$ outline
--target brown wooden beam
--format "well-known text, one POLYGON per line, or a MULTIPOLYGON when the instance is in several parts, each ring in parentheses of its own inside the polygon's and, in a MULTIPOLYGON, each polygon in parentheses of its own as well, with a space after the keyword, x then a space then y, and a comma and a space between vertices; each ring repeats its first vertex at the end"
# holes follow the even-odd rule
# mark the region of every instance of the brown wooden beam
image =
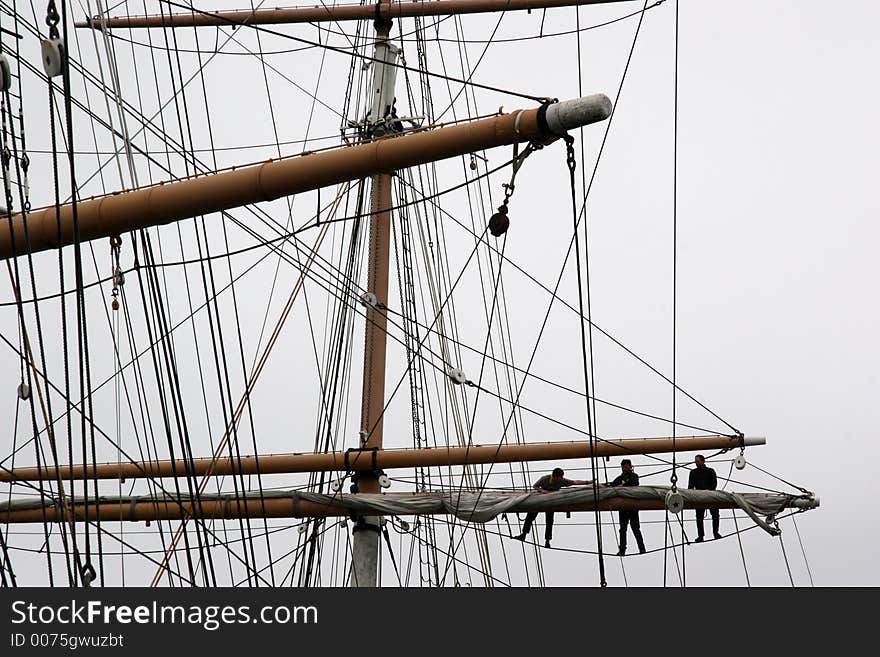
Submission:
POLYGON ((375 464, 373 450, 306 454, 287 454, 244 456, 239 459, 216 458, 97 464, 85 468, 81 465, 52 467, 26 467, 0 470, 0 482, 68 479, 124 479, 197 476, 254 475, 336 471, 340 472, 415 467, 448 466, 529 461, 548 461, 592 457, 631 456, 641 454, 717 450, 764 444, 764 438, 713 436, 662 438, 609 440, 597 440, 592 449, 589 441, 555 442, 512 445, 475 445, 468 447, 451 447, 412 449, 386 449, 375 451, 375 464))
MULTIPOLYGON (((250 518, 315 518, 352 516, 353 511, 342 506, 336 506, 294 498, 268 498, 261 501, 257 496, 243 499, 204 500, 196 504, 166 499, 148 500, 137 499, 120 501, 102 498, 100 502, 86 505, 79 503, 63 512, 60 506, 51 504, 40 507, 21 509, 0 509, 0 523, 35 523, 68 521, 71 514, 77 522, 92 521, 133 521, 178 520, 186 518, 197 518, 208 520, 250 518)), ((549 504, 541 507, 540 511, 567 512, 638 510, 666 510, 663 499, 634 499, 623 497, 615 497, 595 503, 566 504, 549 504)), ((728 509, 740 507, 732 501, 697 504, 685 503, 685 508, 728 509)), ((817 500, 808 498, 796 498, 789 503, 789 507, 808 509, 819 505, 817 500)), ((520 512, 519 506, 514 506, 507 512, 514 513, 520 512)), ((421 515, 441 515, 447 512, 436 511, 421 515)), ((535 511, 533 501, 527 510, 535 511)), ((381 516, 379 510, 369 512, 381 516)))
MULTIPOLYGON (((539 117, 540 109, 522 110, 482 120, 367 143, 251 165, 245 167, 78 201, 79 240, 84 241, 120 235, 130 231, 164 224, 355 180, 494 147, 528 141, 548 142, 570 129, 603 120, 611 114, 611 102, 605 95, 598 95, 553 104, 539 117)), ((74 242, 73 210, 70 203, 59 207, 51 206, 30 211, 27 216, 27 235, 22 215, 14 215, 10 231, 5 221, 0 233, 0 259, 62 247, 74 242)))
MULTIPOLYGON (((307 22, 367 20, 423 16, 444 16, 448 15, 482 13, 616 3, 625 0, 430 0, 417 2, 386 2, 364 4, 342 5, 326 5, 250 10, 220 11, 215 12, 196 10, 190 13, 106 18, 105 24, 109 28, 146 28, 303 23, 307 22)), ((98 16, 84 22, 76 23, 76 27, 102 29, 103 24, 98 16)))
MULTIPOLYGON (((366 313, 362 382, 362 408, 360 430, 363 449, 381 450, 383 445, 384 425, 387 334, 387 316, 384 309, 388 302, 391 222, 392 177, 386 173, 373 177, 369 242, 367 294, 373 294, 377 304, 367 306, 366 313)), ((366 493, 379 493, 379 485, 375 476, 370 475, 359 478, 359 489, 366 493)))

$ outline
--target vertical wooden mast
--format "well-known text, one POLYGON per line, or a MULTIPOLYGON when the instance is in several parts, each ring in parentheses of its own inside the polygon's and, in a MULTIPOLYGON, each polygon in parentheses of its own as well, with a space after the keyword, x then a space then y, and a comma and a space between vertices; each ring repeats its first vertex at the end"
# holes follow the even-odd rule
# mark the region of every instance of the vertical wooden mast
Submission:
MULTIPOLYGON (((367 306, 364 349, 360 448, 381 450, 383 441, 387 332, 387 317, 383 306, 387 305, 390 252, 391 213, 392 197, 391 192, 392 174, 382 172, 373 176, 372 181, 367 293, 364 301, 367 306)), ((394 130, 390 117, 394 102, 397 49, 388 41, 392 24, 391 20, 377 17, 374 23, 376 33, 371 94, 371 104, 365 127, 369 137, 378 137, 394 130)), ((364 517, 354 525, 351 587, 375 587, 377 583, 380 519, 376 517, 364 517)), ((378 493, 380 489, 376 472, 359 472, 356 482, 358 493, 378 493)))

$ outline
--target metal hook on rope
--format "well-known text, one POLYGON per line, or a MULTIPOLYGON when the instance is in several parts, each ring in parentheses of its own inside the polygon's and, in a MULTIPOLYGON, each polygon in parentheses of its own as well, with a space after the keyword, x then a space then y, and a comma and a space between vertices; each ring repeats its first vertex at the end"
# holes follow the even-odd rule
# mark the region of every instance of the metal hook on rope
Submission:
POLYGON ((31 208, 31 204, 29 196, 29 181, 28 174, 30 163, 30 158, 26 152, 22 152, 20 159, 20 164, 22 172, 22 184, 24 200, 24 208, 25 212, 29 212, 31 208))
POLYGON ((575 138, 569 134, 567 134, 562 137, 566 145, 566 159, 567 165, 573 178, 576 168, 576 161, 574 145, 575 138))
POLYGON ((49 38, 41 41, 42 59, 44 70, 48 78, 55 77, 63 73, 66 56, 64 43, 60 36, 58 25, 60 21, 60 17, 55 6, 54 0, 49 0, 45 22, 49 27, 49 38))
POLYGON ((97 574, 93 565, 89 562, 88 562, 82 566, 81 571, 81 576, 84 587, 90 587, 91 583, 97 579, 97 574))
POLYGON ((110 236, 111 257, 113 261, 113 276, 112 301, 111 306, 114 311, 119 310, 119 303, 118 299, 119 289, 125 282, 124 274, 120 266, 120 255, 122 240, 118 235, 110 236))
POLYGON ((49 27, 49 35, 50 39, 55 39, 59 38, 58 24, 60 21, 60 16, 58 13, 54 0, 49 0, 47 7, 47 13, 45 22, 49 27))
POLYGON ((2 163, 4 182, 4 187, 7 207, 10 212, 12 208, 12 194, 11 181, 10 164, 12 157, 11 151, 7 145, 4 145, 2 151, 0 154, 0 163, 2 163))
POLYGON ((515 190, 515 182, 516 176, 524 161, 530 154, 540 147, 530 144, 524 149, 522 153, 519 152, 519 143, 514 143, 513 148, 512 171, 510 181, 502 184, 504 191, 504 198, 502 204, 498 208, 496 213, 491 216, 488 224, 489 232, 495 237, 499 237, 507 232, 510 222, 508 216, 508 210, 509 200, 512 196, 515 190))

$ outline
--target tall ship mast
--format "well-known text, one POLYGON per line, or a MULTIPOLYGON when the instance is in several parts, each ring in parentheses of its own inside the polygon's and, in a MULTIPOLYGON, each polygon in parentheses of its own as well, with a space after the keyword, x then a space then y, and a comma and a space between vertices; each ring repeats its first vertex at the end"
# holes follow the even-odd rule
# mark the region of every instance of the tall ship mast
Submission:
POLYGON ((733 425, 676 377, 678 253, 673 205, 671 268, 672 367, 655 364, 593 319, 591 283, 591 197, 643 23, 658 13, 675 11, 675 145, 678 125, 678 4, 600 0, 381 0, 376 3, 218 9, 173 2, 107 5, 13 7, 2 24, 4 212, 0 251, 9 271, 2 337, 16 392, 0 460, 0 561, 3 584, 178 586, 535 586, 555 583, 556 572, 590 565, 590 584, 612 585, 611 561, 650 560, 685 585, 682 563, 703 548, 694 539, 693 510, 724 518, 724 538, 742 545, 742 534, 778 541, 781 521, 819 506, 815 493, 750 464, 752 449, 768 442, 733 425), (628 28, 630 53, 614 88, 595 88, 584 54, 593 30, 628 28), (532 31, 508 44, 492 65, 503 81, 490 83, 482 63, 507 16, 532 31), (627 554, 617 522, 640 512, 650 549, 627 554), (718 472, 718 487, 694 490, 687 485, 697 452, 718 472), (576 483, 547 493, 532 483, 558 466, 576 483), (561 57, 521 49, 563 36, 577 43, 561 57), (634 407, 649 385, 663 393, 667 410, 634 407), (552 546, 524 519, 558 517, 552 546), (624 459, 635 463, 638 485, 613 485, 624 459), (468 21, 495 26, 487 40, 469 38, 468 21), (25 45, 39 42, 42 61, 34 61, 25 45))

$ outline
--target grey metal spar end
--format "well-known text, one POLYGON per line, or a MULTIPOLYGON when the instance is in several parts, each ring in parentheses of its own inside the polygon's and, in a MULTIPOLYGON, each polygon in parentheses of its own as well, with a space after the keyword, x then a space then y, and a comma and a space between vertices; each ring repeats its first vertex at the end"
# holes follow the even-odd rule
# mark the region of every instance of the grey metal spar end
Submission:
POLYGON ((790 505, 794 508, 804 510, 808 510, 818 508, 820 505, 820 498, 814 495, 808 496, 810 497, 794 499, 790 505))
POLYGON ((569 130, 606 120, 611 114, 613 106, 611 100, 604 94, 595 94, 590 96, 559 102, 548 106, 546 112, 546 120, 550 131, 557 135, 563 135, 569 130))

